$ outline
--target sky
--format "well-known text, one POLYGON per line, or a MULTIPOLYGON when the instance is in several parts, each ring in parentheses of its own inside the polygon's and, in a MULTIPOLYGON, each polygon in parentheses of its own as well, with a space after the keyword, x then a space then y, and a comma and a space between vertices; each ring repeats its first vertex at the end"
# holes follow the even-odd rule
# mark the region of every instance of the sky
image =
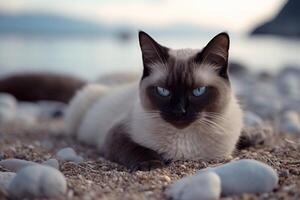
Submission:
POLYGON ((217 28, 235 32, 247 32, 257 25, 268 19, 272 18, 287 0, 0 0, 0 12, 11 12, 15 13, 28 12, 37 12, 56 13, 63 15, 91 20, 109 24, 114 23, 124 23, 136 26, 163 26, 183 23, 202 26, 212 28, 217 28))

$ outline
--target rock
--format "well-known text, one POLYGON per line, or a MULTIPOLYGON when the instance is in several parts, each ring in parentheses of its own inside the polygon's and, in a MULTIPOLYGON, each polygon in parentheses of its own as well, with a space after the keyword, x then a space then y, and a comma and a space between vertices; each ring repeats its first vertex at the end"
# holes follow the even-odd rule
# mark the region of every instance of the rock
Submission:
POLYGON ((11 110, 4 107, 0 107, 0 124, 4 123, 8 123, 14 121, 15 117, 15 115, 16 115, 14 110, 11 110))
POLYGON ((257 115, 254 113, 250 111, 245 111, 244 114, 244 125, 249 127, 256 126, 261 126, 263 122, 261 118, 257 115))
POLYGON ((189 176, 179 180, 168 187, 165 193, 167 197, 173 200, 216 200, 220 198, 221 190, 221 184, 219 176, 216 173, 212 172, 203 172, 201 173, 197 173, 199 174, 193 176, 189 176))
POLYGON ((37 124, 37 120, 38 121, 36 116, 31 115, 28 113, 19 112, 16 116, 15 121, 19 124, 24 125, 22 126, 33 127, 37 124))
POLYGON ((10 172, 0 172, 0 189, 5 190, 3 191, 7 191, 8 188, 10 183, 11 183, 12 179, 16 176, 16 173, 10 172))
POLYGON ((4 106, 9 108, 12 109, 16 108, 17 102, 17 100, 11 95, 7 93, 0 93, 0 106, 4 106))
POLYGON ((19 106, 18 104, 16 119, 15 120, 20 124, 27 126, 32 126, 36 124, 37 120, 39 117, 41 112, 39 108, 35 103, 25 102, 19 102, 19 106))
POLYGON ((171 180, 171 178, 170 177, 166 175, 163 175, 159 178, 163 181, 170 182, 171 180))
POLYGON ((15 98, 12 95, 4 93, 0 93, 0 124, 2 123, 6 123, 11 122, 15 119, 16 113, 16 108, 17 102, 15 98))
POLYGON ((252 194, 270 192, 277 187, 278 183, 278 175, 273 168, 261 162, 254 160, 246 159, 242 159, 244 160, 235 161, 212 168, 208 168, 200 171, 201 174, 203 171, 207 171, 214 172, 219 176, 221 180, 222 196, 236 195, 240 195, 246 193, 254 193, 252 194))
POLYGON ((42 164, 45 165, 50 166, 56 169, 59 169, 59 162, 55 159, 50 159, 48 160, 43 162, 42 164))
POLYGON ((294 111, 287 111, 283 113, 280 123, 280 130, 282 133, 299 134, 300 134, 300 118, 298 113, 294 111))
POLYGON ((56 154, 57 159, 63 161, 69 161, 77 163, 79 163, 83 161, 83 158, 82 157, 77 155, 73 148, 67 147, 68 148, 64 148, 58 151, 56 154))
MULTIPOLYGON (((10 171, 15 172, 16 172, 25 167, 33 165, 37 165, 39 164, 31 161, 28 161, 20 159, 7 159, 5 160, 1 160, 0 162, 0 166, 1 166, 10 171)), ((50 159, 44 162, 41 164, 53 167, 57 169, 59 168, 59 164, 57 160, 55 159, 50 159)))
POLYGON ((15 177, 11 182, 9 186, 9 193, 12 197, 17 198, 53 198, 57 197, 66 193, 67 186, 65 178, 61 172, 57 170, 52 167, 40 165, 33 165, 27 167, 20 170, 15 177))
POLYGON ((24 113, 26 113, 33 116, 38 117, 40 115, 41 111, 39 107, 36 103, 28 102, 26 102, 20 101, 18 105, 18 111, 24 113))
POLYGON ((299 11, 300 9, 300 5, 299 1, 295 0, 289 0, 280 11, 276 17, 270 21, 267 22, 255 28, 251 34, 270 34, 282 36, 287 37, 295 37, 299 38, 300 36, 300 23, 299 25, 300 15, 299 11))
POLYGON ((4 167, 5 168, 10 171, 15 172, 16 172, 23 168, 28 166, 37 164, 37 163, 29 161, 18 159, 7 159, 5 160, 1 160, 0 162, 0 166, 4 167))

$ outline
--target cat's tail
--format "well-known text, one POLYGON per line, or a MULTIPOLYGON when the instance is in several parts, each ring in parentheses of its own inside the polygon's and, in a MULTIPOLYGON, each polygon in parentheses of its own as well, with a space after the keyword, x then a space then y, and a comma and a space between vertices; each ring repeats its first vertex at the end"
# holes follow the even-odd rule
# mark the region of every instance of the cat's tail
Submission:
POLYGON ((105 94, 108 89, 107 87, 99 84, 90 84, 86 86, 82 89, 83 90, 78 91, 74 98, 72 99, 66 112, 65 119, 65 132, 68 134, 77 134, 77 131, 83 119, 88 111, 96 101, 100 98, 105 95, 105 94))

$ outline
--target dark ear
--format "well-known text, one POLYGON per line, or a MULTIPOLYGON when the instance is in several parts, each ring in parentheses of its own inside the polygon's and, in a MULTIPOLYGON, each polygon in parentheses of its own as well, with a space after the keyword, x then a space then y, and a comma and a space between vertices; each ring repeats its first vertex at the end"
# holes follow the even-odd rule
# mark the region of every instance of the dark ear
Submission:
POLYGON ((220 76, 224 78, 228 79, 228 54, 230 42, 229 36, 227 33, 223 32, 214 37, 206 46, 201 52, 196 55, 196 62, 201 63, 208 63, 213 65, 216 66, 220 76))
POLYGON ((150 71, 149 66, 154 63, 166 63, 168 58, 168 48, 164 47, 159 44, 152 38, 146 33, 142 31, 139 31, 139 42, 142 53, 143 64, 144 66, 143 75, 142 79, 150 74, 150 71))

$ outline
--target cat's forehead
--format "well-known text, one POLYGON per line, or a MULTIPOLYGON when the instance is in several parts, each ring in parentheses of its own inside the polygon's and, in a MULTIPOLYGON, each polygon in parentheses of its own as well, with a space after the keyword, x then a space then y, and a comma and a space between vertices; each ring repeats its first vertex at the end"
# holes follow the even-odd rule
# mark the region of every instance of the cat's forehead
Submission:
POLYGON ((166 86, 175 86, 173 85, 188 87, 192 87, 204 85, 209 85, 213 84, 218 77, 212 65, 207 63, 203 63, 201 64, 194 62, 194 57, 199 50, 189 49, 183 49, 181 50, 170 50, 168 60, 165 62, 159 62, 153 63, 149 66, 151 69, 151 74, 149 77, 152 83, 162 83, 166 86))
POLYGON ((169 49, 168 53, 170 57, 175 58, 173 59, 184 60, 188 60, 196 55, 199 51, 198 49, 193 49, 188 48, 184 49, 169 49))

